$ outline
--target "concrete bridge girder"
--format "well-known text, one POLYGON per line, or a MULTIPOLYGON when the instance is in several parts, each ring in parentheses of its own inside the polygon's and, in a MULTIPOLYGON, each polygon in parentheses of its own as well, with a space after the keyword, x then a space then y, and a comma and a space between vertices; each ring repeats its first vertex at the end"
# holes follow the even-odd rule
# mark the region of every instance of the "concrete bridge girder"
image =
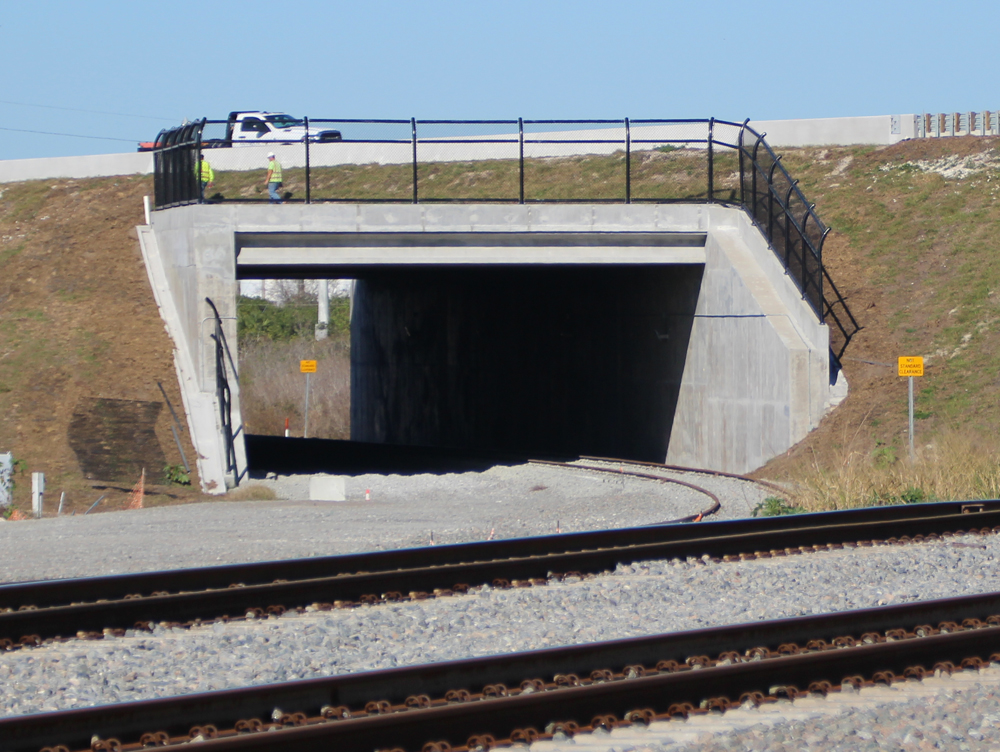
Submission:
MULTIPOLYGON (((352 436, 371 440, 479 444, 481 448, 510 449, 512 441, 534 450, 528 437, 548 436, 549 450, 612 450, 617 446, 644 458, 737 472, 751 471, 805 437, 836 398, 829 382, 829 336, 743 210, 718 205, 684 204, 656 205, 246 205, 194 205, 158 211, 139 232, 152 284, 171 337, 203 477, 222 491, 226 483, 215 392, 215 350, 206 296, 216 303, 228 341, 234 344, 238 279, 259 277, 358 278, 352 332, 352 436), (494 398, 527 404, 567 420, 572 428, 553 433, 525 414, 490 407, 482 394, 486 389, 503 392, 494 398), (509 334, 488 310, 508 289, 522 290, 520 329, 509 334), (424 322, 422 351, 396 336, 418 312, 424 322), (529 354, 552 353, 547 369, 535 370, 535 385, 521 375, 529 354), (468 353, 483 367, 470 376, 459 354, 468 353), (593 297, 607 290, 606 301, 585 305, 572 288, 593 297), (494 348, 479 342, 475 329, 492 332, 494 348), (546 327, 561 329, 561 344, 546 339, 546 327), (564 399, 543 399, 545 390, 571 393, 564 399), (511 363, 490 354, 500 343, 511 363), (408 301, 409 310, 390 302, 394 297, 408 301), (528 325, 531 314, 552 319, 528 325), (502 371, 491 380, 482 375, 491 369, 502 371), (611 356, 621 362, 612 369, 604 360, 611 356), (421 399, 420 411, 405 407, 421 399), (556 309, 565 320, 555 327, 556 309)), ((233 426, 239 426, 239 387, 233 377, 233 426)), ((245 468, 242 442, 238 440, 237 469, 245 468)))

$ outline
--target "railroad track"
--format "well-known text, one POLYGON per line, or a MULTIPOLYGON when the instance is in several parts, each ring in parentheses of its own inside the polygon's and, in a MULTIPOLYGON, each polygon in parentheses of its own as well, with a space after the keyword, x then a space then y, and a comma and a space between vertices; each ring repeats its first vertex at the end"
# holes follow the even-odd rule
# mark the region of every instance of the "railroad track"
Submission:
POLYGON ((911 544, 948 533, 989 532, 1000 528, 1000 501, 954 502, 874 508, 805 515, 645 527, 318 558, 92 578, 0 585, 0 649, 36 645, 46 639, 99 636, 158 623, 195 624, 209 620, 262 616, 296 608, 326 609, 448 595, 482 584, 519 587, 547 584, 549 577, 614 570, 616 566, 644 560, 702 558, 725 560, 783 556, 835 548, 872 545, 873 541, 911 544))
POLYGON ((432 752, 481 749, 630 724, 641 725, 736 707, 748 701, 757 704, 814 693, 825 694, 848 682, 855 687, 921 677, 932 672, 977 667, 1000 658, 1000 592, 991 594, 670 634, 179 697, 53 713, 0 719, 0 749, 4 752, 64 752, 141 749, 199 742, 203 750, 297 750, 396 750, 432 752))

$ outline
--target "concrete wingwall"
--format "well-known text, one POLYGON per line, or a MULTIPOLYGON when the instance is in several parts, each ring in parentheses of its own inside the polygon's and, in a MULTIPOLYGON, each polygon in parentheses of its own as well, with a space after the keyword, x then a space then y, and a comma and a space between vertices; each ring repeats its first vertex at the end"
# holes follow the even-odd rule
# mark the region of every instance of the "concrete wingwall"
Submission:
MULTIPOLYGON (((213 223, 211 215, 196 217, 182 210, 154 213, 151 225, 138 227, 139 240, 151 286, 167 331, 174 344, 174 361, 204 492, 220 494, 239 481, 227 472, 226 452, 216 380, 215 315, 205 298, 211 299, 218 309, 224 335, 231 347, 234 362, 237 356, 236 310, 238 287, 235 277, 235 255, 233 234, 223 216, 213 223)), ((236 428, 242 425, 238 376, 226 360, 227 378, 232 397, 232 425, 236 428)), ((235 446, 238 473, 246 468, 245 447, 241 435, 235 446)))
MULTIPOLYGON (((667 205, 279 205, 202 205, 153 212, 151 226, 139 228, 150 279, 171 337, 202 478, 219 493, 228 483, 216 395, 214 325, 205 297, 216 303, 229 344, 235 349, 238 278, 266 268, 269 275, 356 277, 352 412, 357 438, 379 441, 514 448, 557 452, 591 447, 610 453, 735 472, 749 472, 800 441, 844 392, 845 384, 830 385, 828 331, 802 297, 744 211, 719 205, 667 205), (566 421, 572 430, 555 431, 544 420, 566 421), (673 233, 672 240, 658 243, 648 239, 673 233)), ((234 428, 240 426, 238 378, 230 372, 234 428)), ((237 438, 237 471, 246 469, 241 434, 237 438)))
POLYGON ((829 332, 802 297, 761 234, 743 211, 714 206, 707 207, 709 231, 706 246, 706 262, 666 462, 742 473, 755 469, 804 438, 833 404, 840 400, 847 384, 830 385, 829 332))

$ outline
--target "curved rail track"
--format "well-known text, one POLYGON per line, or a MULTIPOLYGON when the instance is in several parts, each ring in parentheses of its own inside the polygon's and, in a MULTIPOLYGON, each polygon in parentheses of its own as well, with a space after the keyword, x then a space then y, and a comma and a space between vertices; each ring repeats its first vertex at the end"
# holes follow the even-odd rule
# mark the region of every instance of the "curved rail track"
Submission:
POLYGON ((545 584, 550 577, 613 570, 619 565, 645 560, 680 558, 740 559, 779 556, 860 545, 918 542, 941 534, 1000 529, 1000 500, 977 502, 954 502, 873 508, 805 515, 644 527, 317 558, 89 578, 0 585, 0 648, 39 644, 43 639, 91 636, 133 628, 147 628, 151 622, 178 624, 278 613, 294 608, 314 607, 320 609, 447 595, 481 584, 522 587, 545 584))
POLYGON ((985 595, 718 628, 216 692, 0 720, 0 748, 6 752, 126 751, 198 742, 203 750, 346 750, 396 750, 434 752, 492 747, 604 727, 652 722, 811 693, 826 693, 843 684, 886 683, 1000 660, 1000 592, 985 595))
MULTIPOLYGON (((620 476, 626 475, 638 478, 683 486, 707 496, 712 500, 712 504, 700 512, 690 515, 653 524, 660 525, 690 522, 699 522, 705 518, 721 510, 721 502, 718 497, 709 490, 691 483, 674 478, 650 473, 624 470, 625 464, 640 464, 668 469, 674 469, 651 463, 641 463, 618 461, 618 468, 603 466, 587 465, 546 460, 529 460, 531 464, 541 465, 579 471, 587 471, 620 476)), ((610 463, 616 463, 610 459, 594 458, 595 460, 610 463)), ((703 472, 694 469, 690 472, 703 472)), ((743 478, 751 482, 756 482, 751 479, 743 478)))

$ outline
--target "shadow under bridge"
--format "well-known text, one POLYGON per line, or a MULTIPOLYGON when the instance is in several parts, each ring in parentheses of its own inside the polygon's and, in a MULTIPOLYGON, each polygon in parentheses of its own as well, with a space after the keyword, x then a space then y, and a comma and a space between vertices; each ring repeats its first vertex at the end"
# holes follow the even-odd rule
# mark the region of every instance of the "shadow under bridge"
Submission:
POLYGON ((351 311, 351 439, 358 442, 445 447, 523 455, 601 455, 655 461, 666 458, 704 271, 706 232, 576 232, 572 231, 420 232, 236 232, 236 278, 356 279, 351 311))

